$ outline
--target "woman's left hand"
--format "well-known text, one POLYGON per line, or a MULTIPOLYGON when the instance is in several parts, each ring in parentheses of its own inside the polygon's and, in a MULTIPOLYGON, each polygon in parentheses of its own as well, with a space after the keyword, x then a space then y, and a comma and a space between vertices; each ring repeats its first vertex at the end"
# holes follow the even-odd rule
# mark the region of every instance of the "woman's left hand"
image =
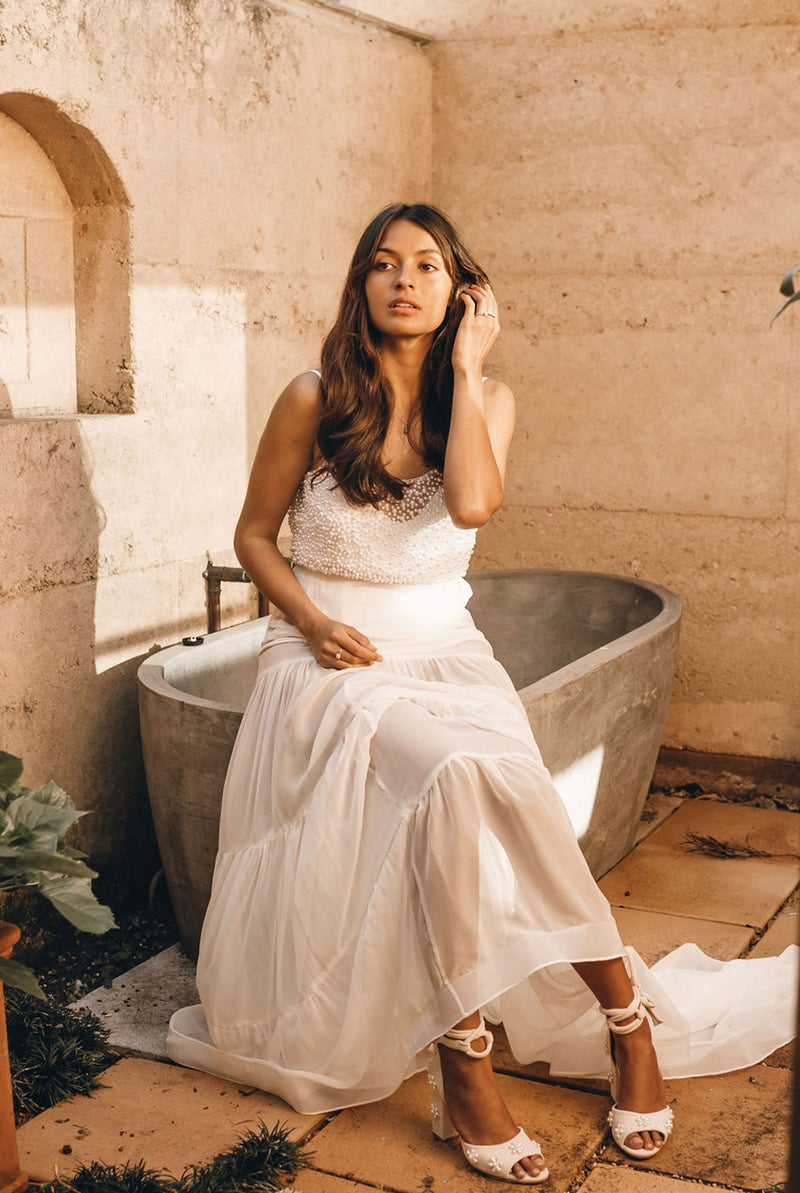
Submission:
POLYGON ((500 332, 498 305, 491 287, 475 283, 467 287, 460 296, 464 311, 453 345, 452 364, 454 369, 482 373, 484 361, 500 332))

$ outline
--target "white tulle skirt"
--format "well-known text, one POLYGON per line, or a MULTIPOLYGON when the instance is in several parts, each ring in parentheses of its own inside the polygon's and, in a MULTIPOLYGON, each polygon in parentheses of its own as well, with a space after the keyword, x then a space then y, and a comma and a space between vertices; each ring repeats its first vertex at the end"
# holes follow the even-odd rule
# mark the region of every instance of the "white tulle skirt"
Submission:
POLYGON ((212 896, 203 928, 197 976, 202 1005, 177 1011, 170 1024, 168 1054, 180 1063, 276 1093, 301 1112, 319 1112, 381 1099, 424 1064, 427 1044, 477 1007, 504 1026, 519 1061, 548 1060, 555 1073, 605 1076, 604 1028, 595 1001, 570 964, 625 955, 634 977, 660 1003, 657 1047, 665 1076, 720 1072, 758 1061, 791 1036, 795 970, 791 958, 718 964, 688 945, 648 971, 636 954, 623 948, 608 904, 587 869, 565 810, 544 767, 513 685, 465 608, 470 589, 464 580, 421 586, 374 585, 325 577, 297 568, 298 578, 320 609, 366 633, 383 656, 381 664, 338 672, 318 666, 300 633, 281 615, 271 617, 262 648, 258 678, 235 744, 225 788, 212 896))

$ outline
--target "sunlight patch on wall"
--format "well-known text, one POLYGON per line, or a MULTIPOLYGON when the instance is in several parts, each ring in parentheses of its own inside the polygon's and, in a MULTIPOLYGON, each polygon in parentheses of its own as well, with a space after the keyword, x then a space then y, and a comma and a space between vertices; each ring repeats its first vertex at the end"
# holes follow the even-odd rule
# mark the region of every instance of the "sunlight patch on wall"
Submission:
POLYGON ((99 674, 149 651, 155 644, 166 646, 188 633, 202 632, 205 615, 205 591, 201 574, 209 551, 217 562, 232 562, 232 535, 247 483, 248 339, 246 295, 235 281, 207 284, 176 282, 166 269, 141 270, 132 291, 136 373, 147 377, 147 401, 142 400, 131 420, 83 420, 80 433, 99 517, 97 584, 95 603, 95 670, 99 674))

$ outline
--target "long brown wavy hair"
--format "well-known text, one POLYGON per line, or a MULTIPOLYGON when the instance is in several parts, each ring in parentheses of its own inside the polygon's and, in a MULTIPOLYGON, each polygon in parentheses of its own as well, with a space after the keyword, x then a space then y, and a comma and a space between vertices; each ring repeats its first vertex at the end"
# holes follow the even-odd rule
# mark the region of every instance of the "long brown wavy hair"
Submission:
POLYGON ((448 218, 438 209, 428 205, 395 203, 381 210, 367 226, 356 247, 346 279, 335 324, 324 341, 321 360, 323 410, 316 441, 324 461, 315 475, 331 474, 349 503, 357 505, 375 504, 388 496, 400 498, 405 484, 388 473, 380 457, 392 414, 391 389, 383 373, 379 351, 380 336, 370 321, 364 285, 388 225, 400 218, 418 225, 435 240, 453 283, 445 317, 436 332, 423 369, 418 418, 413 421, 409 437, 429 468, 442 469, 450 424, 453 391, 452 346, 464 308, 458 295, 470 283, 488 284, 487 274, 476 263, 448 218))

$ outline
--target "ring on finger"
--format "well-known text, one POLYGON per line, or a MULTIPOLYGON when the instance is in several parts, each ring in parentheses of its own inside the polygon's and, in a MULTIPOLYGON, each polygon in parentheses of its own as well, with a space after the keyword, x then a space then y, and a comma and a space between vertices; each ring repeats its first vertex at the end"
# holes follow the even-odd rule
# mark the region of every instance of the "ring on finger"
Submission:
POLYGON ((342 650, 341 646, 333 657, 337 660, 341 660, 342 656, 342 650))

